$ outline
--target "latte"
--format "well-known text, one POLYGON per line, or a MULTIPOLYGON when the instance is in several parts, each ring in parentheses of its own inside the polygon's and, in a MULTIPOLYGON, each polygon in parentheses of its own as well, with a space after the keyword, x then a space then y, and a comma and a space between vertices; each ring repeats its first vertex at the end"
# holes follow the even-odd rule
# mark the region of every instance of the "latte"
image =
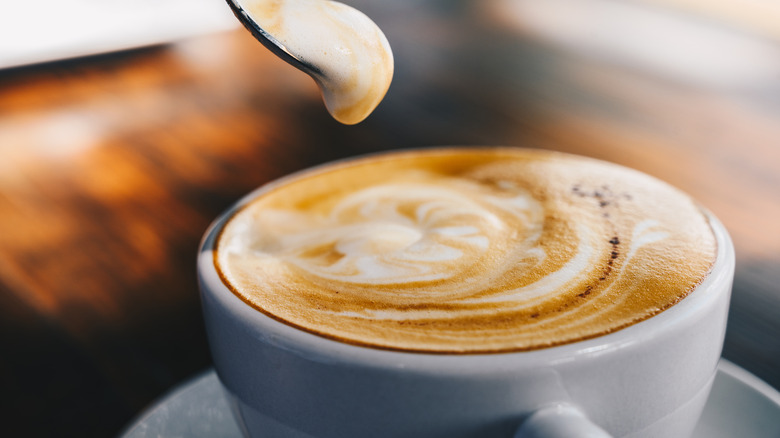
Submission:
POLYGON ((508 148, 452 149, 394 153, 329 165, 269 184, 229 219, 218 239, 214 262, 223 281, 241 299, 264 314, 295 327, 336 340, 375 348, 438 353, 486 353, 530 350, 578 341, 614 332, 660 313, 685 297, 707 276, 714 262, 717 244, 706 216, 688 196, 658 180, 634 170, 587 158, 550 152, 508 148))

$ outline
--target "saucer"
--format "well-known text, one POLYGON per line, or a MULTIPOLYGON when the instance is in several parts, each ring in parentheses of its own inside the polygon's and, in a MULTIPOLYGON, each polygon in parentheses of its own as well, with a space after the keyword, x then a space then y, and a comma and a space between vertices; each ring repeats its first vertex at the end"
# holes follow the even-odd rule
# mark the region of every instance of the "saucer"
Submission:
MULTIPOLYGON (((721 359, 711 393, 692 438, 775 438, 780 437, 780 393, 753 375, 731 362, 721 359)), ((219 437, 232 438, 241 438, 242 434, 233 418, 214 369, 210 369, 173 389, 141 414, 122 434, 122 438, 180 437, 203 438, 219 437)))

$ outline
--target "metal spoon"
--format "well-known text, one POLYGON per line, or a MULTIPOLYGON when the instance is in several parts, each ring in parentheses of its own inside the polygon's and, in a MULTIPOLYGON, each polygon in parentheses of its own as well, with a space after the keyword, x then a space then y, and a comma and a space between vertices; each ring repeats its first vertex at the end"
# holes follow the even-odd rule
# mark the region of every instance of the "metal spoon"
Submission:
POLYGON ((262 28, 256 20, 252 18, 248 11, 241 4, 240 0, 226 0, 234 14, 246 29, 250 31, 255 38, 273 53, 286 62, 311 76, 323 76, 322 71, 315 66, 306 62, 282 44, 279 40, 262 28))
POLYGON ((345 124, 355 124, 366 118, 378 105, 389 88, 393 72, 393 58, 389 43, 382 32, 371 19, 356 9, 337 1, 313 0, 227 0, 228 4, 241 23, 267 48, 278 57, 312 77, 320 88, 325 105, 332 116, 338 121, 345 124))

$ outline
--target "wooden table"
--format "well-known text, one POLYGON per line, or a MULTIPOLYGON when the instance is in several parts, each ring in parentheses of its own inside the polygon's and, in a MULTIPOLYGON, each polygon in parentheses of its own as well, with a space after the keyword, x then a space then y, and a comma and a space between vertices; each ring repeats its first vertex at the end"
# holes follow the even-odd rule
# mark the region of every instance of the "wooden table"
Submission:
POLYGON ((391 90, 375 114, 358 126, 340 126, 326 113, 313 81, 270 55, 243 30, 195 39, 164 47, 0 72, 0 393, 3 436, 113 436, 149 403, 175 385, 210 366, 195 277, 195 255, 199 239, 212 219, 248 190, 289 172, 333 159, 382 150, 434 145, 518 145, 579 153, 635 167, 685 189, 720 217, 732 234, 739 257, 724 356, 780 388, 780 76, 742 88, 675 78, 638 63, 622 63, 560 44, 524 25, 497 24, 490 12, 471 13, 466 2, 455 2, 441 10, 421 10, 408 2, 369 2, 366 8, 384 28, 394 48, 397 69, 391 90), (466 38, 464 29, 476 32, 477 37, 466 38))

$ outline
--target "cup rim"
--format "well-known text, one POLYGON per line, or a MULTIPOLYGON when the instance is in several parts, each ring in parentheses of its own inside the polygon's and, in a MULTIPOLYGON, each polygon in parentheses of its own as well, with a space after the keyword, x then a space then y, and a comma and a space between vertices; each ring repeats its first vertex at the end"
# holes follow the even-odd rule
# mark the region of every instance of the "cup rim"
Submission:
POLYGON ((508 371, 523 368, 538 367, 540 363, 553 363, 572 362, 632 347, 672 331, 689 319, 689 315, 705 311, 714 304, 727 287, 733 274, 735 257, 733 243, 724 225, 711 212, 700 206, 711 227, 717 243, 716 258, 710 271, 701 283, 676 304, 649 318, 613 332, 587 339, 549 347, 514 352, 468 353, 464 354, 394 350, 347 343, 303 330, 275 319, 251 307, 231 291, 218 275, 213 254, 219 232, 238 210, 261 194, 290 180, 364 158, 364 156, 334 161, 293 173, 260 186, 241 198, 213 221, 205 233, 198 250, 197 270, 201 294, 208 294, 213 298, 257 338, 276 347, 305 357, 309 360, 328 363, 349 363, 356 366, 379 368, 410 369, 438 374, 471 374, 478 369, 479 373, 508 371))

